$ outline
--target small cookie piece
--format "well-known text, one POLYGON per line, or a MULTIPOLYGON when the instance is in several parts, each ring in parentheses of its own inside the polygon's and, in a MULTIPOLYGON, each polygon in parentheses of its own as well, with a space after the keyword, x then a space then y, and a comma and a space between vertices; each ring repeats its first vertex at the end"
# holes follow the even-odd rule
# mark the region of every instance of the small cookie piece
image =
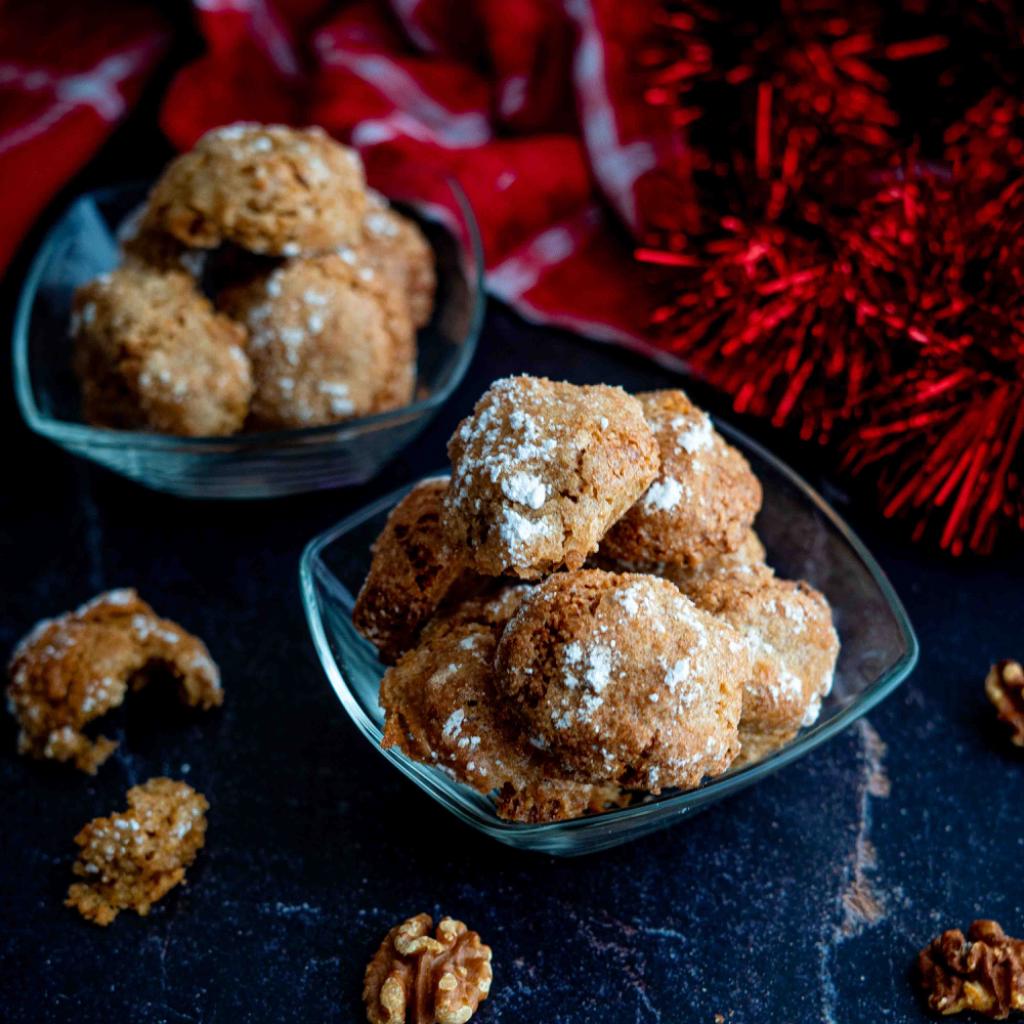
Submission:
POLYGON ((458 607, 453 615, 436 619, 426 627, 419 643, 384 674, 378 699, 386 714, 383 747, 399 746, 410 758, 441 769, 456 780, 486 794, 496 791, 498 815, 512 820, 537 822, 577 817, 590 810, 599 810, 619 794, 613 787, 596 787, 565 778, 555 760, 518 732, 502 712, 501 696, 494 688, 493 658, 504 623, 529 588, 514 585, 492 598, 473 599, 458 607))
POLYGON ((642 497, 608 532, 601 545, 602 555, 648 568, 662 562, 692 567, 710 556, 738 549, 761 506, 762 489, 744 457, 715 431, 708 415, 693 405, 681 390, 666 390, 637 394, 648 422, 657 439, 661 460, 661 473, 642 497))
POLYGON ((659 471, 657 445, 639 403, 619 388, 577 385, 520 375, 495 381, 450 439, 448 449, 452 464, 452 482, 445 501, 445 525, 454 543, 468 550, 478 571, 486 575, 512 574, 526 579, 537 578, 560 567, 579 568, 607 530, 646 489, 659 471))
POLYGON ((380 535, 373 544, 371 566, 356 600, 352 615, 355 628, 376 646, 383 661, 390 664, 414 644, 421 628, 448 598, 464 597, 481 588, 483 581, 468 568, 464 553, 451 545, 441 526, 442 501, 450 479, 445 476, 421 481, 393 509, 380 535))
POLYGON ((753 672, 744 689, 740 729, 741 755, 737 763, 750 764, 785 744, 804 726, 812 725, 820 711, 822 698, 830 692, 840 645, 826 598, 808 583, 777 579, 771 571, 764 567, 721 574, 694 592, 695 604, 731 624, 744 637, 753 658, 753 672))
POLYGON ((184 880, 185 872, 205 843, 207 800, 184 782, 158 777, 127 790, 127 811, 93 819, 74 838, 80 849, 73 873, 84 880, 71 885, 64 905, 76 909, 86 919, 105 928, 122 910, 131 909, 145 917, 155 902, 184 880))
POLYGON ((297 129, 283 126, 237 123, 212 130, 200 138, 193 149, 171 161, 150 194, 142 227, 168 233, 190 248, 212 249, 227 240, 255 253, 283 256, 313 255, 360 243, 365 207, 365 178, 359 154, 328 137, 319 127, 297 129))
POLYGON ((354 252, 347 249, 340 253, 288 261, 270 274, 223 293, 218 302, 227 313, 247 326, 255 386, 252 407, 252 423, 262 429, 296 428, 333 423, 405 405, 412 400, 415 372, 415 336, 404 302, 368 266, 360 265, 354 252))
POLYGON ((367 190, 367 209, 363 224, 363 238, 360 253, 366 263, 382 276, 392 282, 400 294, 405 295, 413 325, 418 328, 424 326, 430 319, 434 306, 437 280, 434 253, 429 243, 416 223, 391 208, 385 197, 373 190, 367 190))
POLYGON ((74 369, 82 385, 83 411, 86 421, 97 426, 146 430, 184 436, 228 435, 242 429, 253 388, 250 365, 244 349, 244 329, 214 310, 197 289, 191 276, 183 271, 160 272, 133 262, 77 289, 71 325, 74 342, 74 369))
POLYGON ((93 774, 118 745, 104 736, 93 740, 82 731, 88 723, 121 704, 129 687, 136 691, 161 674, 174 679, 183 704, 207 710, 223 702, 219 671, 202 642, 171 621, 159 618, 132 588, 104 592, 69 614, 39 623, 17 646, 9 663, 8 707, 19 723, 18 751, 34 757, 73 762, 78 769, 93 774))
POLYGON ((662 786, 692 787, 728 768, 739 749, 738 732, 743 686, 751 674, 750 655, 738 634, 728 624, 702 611, 669 582, 652 576, 585 570, 552 575, 528 594, 504 631, 496 656, 497 685, 509 698, 537 744, 557 755, 563 765, 581 779, 614 781, 623 786, 659 792, 662 786))

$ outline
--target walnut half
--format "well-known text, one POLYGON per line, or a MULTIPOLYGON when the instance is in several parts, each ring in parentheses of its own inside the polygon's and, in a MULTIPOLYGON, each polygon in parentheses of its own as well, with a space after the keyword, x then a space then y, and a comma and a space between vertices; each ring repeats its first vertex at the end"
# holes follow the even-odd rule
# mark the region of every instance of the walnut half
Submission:
POLYGON ((434 936, 429 935, 433 920, 426 914, 419 914, 390 930, 365 972, 363 995, 370 1024, 465 1024, 489 993, 492 977, 490 948, 482 944, 478 933, 468 930, 462 922, 446 917, 439 922, 434 936))
POLYGON ((966 938, 959 929, 947 930, 931 942, 918 956, 919 979, 931 1010, 948 1015, 970 1010, 998 1020, 1005 1020, 1013 1010, 1024 1010, 1024 941, 1007 936, 996 921, 978 920, 971 925, 966 938))
POLYGON ((1012 741, 1015 745, 1024 747, 1024 669, 1017 661, 1003 660, 992 666, 985 681, 986 693, 995 708, 1000 719, 1008 724, 1013 730, 1012 741))

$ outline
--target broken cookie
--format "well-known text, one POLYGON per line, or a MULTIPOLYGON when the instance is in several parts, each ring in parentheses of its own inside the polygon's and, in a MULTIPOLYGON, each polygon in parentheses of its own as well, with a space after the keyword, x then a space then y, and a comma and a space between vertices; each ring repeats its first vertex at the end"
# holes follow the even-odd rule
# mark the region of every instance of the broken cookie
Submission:
POLYGON ((86 725, 122 703, 129 688, 137 690, 161 675, 174 681, 183 704, 207 710, 223 702, 219 671, 203 642, 169 620, 160 618, 131 588, 102 593, 73 612, 40 623, 18 644, 9 663, 8 707, 19 723, 18 751, 39 758, 73 762, 78 769, 93 774, 118 745, 103 736, 93 740, 83 732, 86 725))

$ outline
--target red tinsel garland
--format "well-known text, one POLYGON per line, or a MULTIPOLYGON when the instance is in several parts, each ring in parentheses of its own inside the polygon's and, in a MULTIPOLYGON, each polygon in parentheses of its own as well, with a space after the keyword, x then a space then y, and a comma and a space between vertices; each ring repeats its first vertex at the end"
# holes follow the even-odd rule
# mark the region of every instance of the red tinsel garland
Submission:
POLYGON ((1006 526, 1024 527, 1024 214, 1024 104, 1004 82, 950 124, 933 148, 902 126, 890 77, 910 79, 905 61, 943 54, 950 41, 942 34, 895 36, 882 8, 828 0, 786 0, 751 19, 685 0, 665 3, 655 38, 637 57, 650 84, 647 97, 675 127, 697 188, 690 208, 650 211, 637 257, 649 267, 664 296, 650 318, 656 336, 732 397, 735 408, 796 429, 803 438, 841 443, 851 472, 873 474, 886 516, 912 515, 918 538, 934 523, 943 548, 988 552, 1006 526))

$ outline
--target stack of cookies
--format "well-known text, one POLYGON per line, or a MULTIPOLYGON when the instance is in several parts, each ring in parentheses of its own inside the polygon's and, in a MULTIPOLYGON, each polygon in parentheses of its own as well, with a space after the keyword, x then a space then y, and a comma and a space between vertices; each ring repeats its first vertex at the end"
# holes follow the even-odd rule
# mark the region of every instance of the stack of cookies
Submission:
POLYGON ((533 823, 572 817, 621 801, 623 791, 660 792, 664 787, 693 788, 706 778, 763 757, 814 722, 831 684, 839 647, 827 600, 809 584, 776 578, 753 527, 762 491, 746 460, 715 431, 708 416, 676 389, 631 396, 619 388, 573 385, 523 376, 497 381, 450 439, 451 476, 421 482, 395 508, 373 550, 372 565, 354 608, 354 622, 389 665, 379 694, 386 716, 384 742, 482 792, 496 794, 499 815, 533 823))
POLYGON ((73 309, 74 365, 82 386, 84 418, 94 425, 192 436, 227 435, 246 429, 290 429, 327 424, 400 407, 411 402, 415 385, 416 329, 430 320, 436 276, 432 249, 415 224, 392 209, 384 198, 366 187, 360 156, 318 130, 236 123, 210 132, 166 168, 144 206, 123 230, 121 266, 78 289, 73 309))

